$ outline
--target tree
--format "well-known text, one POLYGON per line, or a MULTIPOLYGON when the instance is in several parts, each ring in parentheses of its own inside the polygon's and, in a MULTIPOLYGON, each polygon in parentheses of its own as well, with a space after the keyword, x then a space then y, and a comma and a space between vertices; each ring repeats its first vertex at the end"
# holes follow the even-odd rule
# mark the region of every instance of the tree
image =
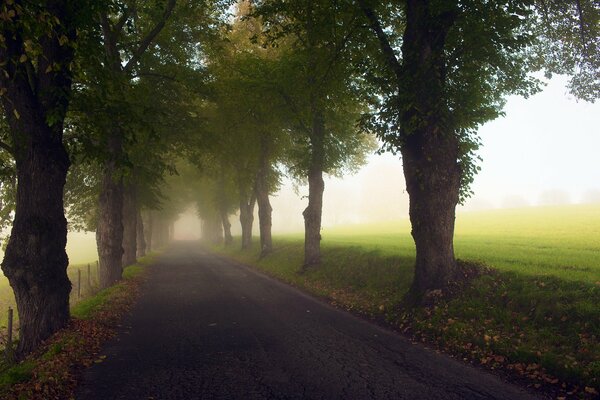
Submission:
POLYGON ((2 267, 14 291, 20 320, 20 338, 17 352, 24 354, 34 350, 41 342, 66 324, 69 318, 69 294, 71 286, 66 273, 68 261, 65 251, 67 228, 63 207, 63 189, 70 162, 63 141, 64 121, 70 99, 78 29, 84 29, 90 20, 90 6, 86 2, 53 0, 41 3, 13 0, 3 2, 0 8, 2 16, 0 24, 0 91, 4 113, 9 129, 9 143, 3 142, 0 147, 14 157, 17 182, 14 220, 2 267))
MULTIPOLYGON (((140 185, 134 185, 140 174, 134 152, 144 153, 144 143, 163 155, 159 145, 165 142, 158 139, 166 132, 166 137, 173 137, 174 128, 158 130, 150 123, 182 116, 180 105, 186 105, 187 98, 171 97, 172 106, 163 102, 168 94, 184 94, 180 87, 185 84, 193 88, 199 86, 191 82, 193 76, 202 84, 203 78, 196 73, 201 70, 203 56, 201 46, 203 39, 210 36, 215 24, 215 11, 219 6, 219 1, 181 2, 172 0, 111 1, 104 12, 99 14, 100 34, 89 39, 96 44, 96 52, 84 60, 86 73, 78 83, 80 88, 79 117, 89 129, 79 131, 90 134, 85 140, 84 153, 102 164, 98 207, 99 211, 96 228, 100 266, 100 285, 105 288, 121 278, 122 264, 135 262, 137 250, 137 233, 142 231, 138 218, 140 202, 136 200, 140 185)), ((177 122, 186 126, 189 117, 177 122)), ((153 160, 165 158, 153 156, 153 160)))
POLYGON ((324 187, 323 173, 341 172, 344 168, 359 165, 364 161, 364 156, 372 147, 372 143, 356 123, 363 105, 357 77, 349 60, 353 57, 353 44, 360 32, 360 17, 346 2, 272 0, 257 2, 257 10, 253 15, 263 18, 267 37, 265 44, 279 47, 278 70, 274 77, 275 90, 285 102, 288 109, 287 130, 293 144, 289 159, 290 171, 294 176, 308 182, 309 191, 307 208, 303 212, 305 223, 305 245, 304 268, 318 265, 320 261, 321 222, 324 187))
MULTIPOLYGON (((540 32, 547 32, 533 1, 428 1, 378 2, 358 0, 358 4, 379 44, 379 53, 370 55, 374 66, 370 74, 380 82, 381 101, 371 120, 371 126, 386 145, 386 150, 402 153, 405 178, 410 199, 410 216, 416 249, 415 275, 409 298, 419 302, 429 290, 446 288, 458 275, 453 246, 455 208, 459 201, 469 194, 469 186, 477 171, 475 151, 478 147, 477 126, 500 115, 507 94, 529 95, 539 89, 539 82, 527 74, 542 67, 543 61, 540 57, 548 47, 540 32)), ((599 9, 590 2, 577 1, 568 6, 562 2, 549 2, 554 7, 572 9, 573 4, 587 3, 584 8, 592 14, 591 21, 597 21, 599 9)), ((565 72, 578 62, 567 62, 566 67, 553 69, 565 72)), ((594 43, 596 54, 598 42, 597 35, 594 43)), ((597 72, 598 57, 593 62, 597 72)), ((570 29, 578 25, 570 21, 570 29)), ((559 17, 560 25, 566 20, 559 17)))
POLYGON ((258 20, 247 17, 251 8, 249 2, 240 2, 234 21, 215 50, 210 61, 209 70, 214 79, 211 112, 207 115, 212 138, 208 147, 204 144, 204 151, 208 151, 216 159, 220 169, 214 176, 230 175, 236 183, 239 200, 240 220, 242 228, 242 249, 250 247, 252 239, 252 228, 254 220, 254 206, 258 204, 261 250, 261 254, 266 255, 272 250, 271 227, 271 207, 269 197, 277 189, 279 181, 279 172, 274 166, 281 160, 284 146, 281 117, 281 100, 271 85, 273 62, 276 50, 262 47, 253 41, 262 30, 258 20), (233 173, 230 172, 226 165, 233 166, 233 173))

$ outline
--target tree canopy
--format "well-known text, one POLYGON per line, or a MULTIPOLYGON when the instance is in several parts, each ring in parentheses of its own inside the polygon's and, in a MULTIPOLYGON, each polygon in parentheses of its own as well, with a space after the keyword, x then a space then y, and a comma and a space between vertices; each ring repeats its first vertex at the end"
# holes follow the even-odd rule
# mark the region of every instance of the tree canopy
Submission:
POLYGON ((600 5, 594 0, 465 0, 341 1, 281 0, 197 0, 26 1, 6 0, 0 7, 0 95, 4 111, 0 121, 0 227, 12 228, 3 267, 15 291, 22 322, 20 352, 27 353, 69 320, 66 244, 67 216, 70 228, 96 231, 103 288, 121 280, 122 268, 147 249, 166 244, 177 215, 193 204, 203 223, 203 234, 212 242, 232 243, 230 216, 239 213, 243 248, 251 247, 255 204, 258 208, 261 256, 273 251, 271 198, 285 178, 309 186, 308 204, 303 213, 305 224, 304 270, 319 267, 325 175, 340 176, 357 171, 376 148, 402 156, 417 258, 411 301, 422 301, 431 291, 444 290, 460 275, 454 255, 453 242, 456 205, 470 195, 470 187, 479 169, 479 126, 502 115, 507 95, 529 96, 543 88, 543 75, 569 74, 571 93, 578 98, 592 102, 600 96, 600 5))

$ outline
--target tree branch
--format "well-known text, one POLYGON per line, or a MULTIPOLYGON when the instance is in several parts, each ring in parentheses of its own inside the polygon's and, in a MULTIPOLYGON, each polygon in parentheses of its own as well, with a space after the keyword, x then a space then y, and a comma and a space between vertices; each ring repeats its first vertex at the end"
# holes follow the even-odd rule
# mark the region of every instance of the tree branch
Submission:
POLYGON ((176 0, 169 0, 165 10, 162 17, 153 28, 142 40, 139 47, 137 49, 133 54, 132 58, 127 62, 124 69, 126 72, 130 72, 141 57, 164 27, 167 21, 171 15, 176 4, 176 0))
POLYGON ((583 54, 584 52, 586 59, 587 57, 587 47, 588 49, 585 31, 585 26, 583 12, 580 0, 577 0, 576 3, 579 22, 581 41, 582 39, 583 54))
POLYGON ((113 28, 113 33, 118 36, 121 32, 125 24, 131 15, 132 13, 132 8, 135 9, 135 1, 133 1, 131 6, 128 6, 123 12, 123 13, 113 28))
POLYGON ((0 142, 0 149, 2 149, 6 151, 11 155, 14 157, 14 150, 12 147, 5 143, 1 141, 0 142))
POLYGON ((133 74, 132 77, 133 78, 149 77, 153 78, 166 80, 174 82, 178 82, 176 76, 172 76, 154 72, 138 72, 140 73, 133 74))
POLYGON ((379 41, 387 64, 400 81, 402 78, 402 66, 397 57, 389 41, 388 37, 384 31, 378 18, 373 9, 366 4, 365 0, 358 0, 361 9, 369 21, 371 29, 374 31, 379 41))

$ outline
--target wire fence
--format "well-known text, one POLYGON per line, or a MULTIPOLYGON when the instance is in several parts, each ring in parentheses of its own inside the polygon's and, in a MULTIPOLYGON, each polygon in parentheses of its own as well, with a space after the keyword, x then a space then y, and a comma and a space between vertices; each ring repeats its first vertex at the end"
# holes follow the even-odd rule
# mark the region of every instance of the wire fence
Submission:
MULTIPOLYGON (((15 341, 18 336, 18 317, 13 293, 11 288, 8 286, 3 288, 2 299, 0 313, 0 351, 2 351, 4 360, 9 363, 13 360, 15 341)), ((99 264, 96 260, 95 262, 86 264, 69 267, 67 270, 67 274, 72 286, 69 299, 71 307, 86 298, 93 296, 98 291, 99 285, 99 264)))

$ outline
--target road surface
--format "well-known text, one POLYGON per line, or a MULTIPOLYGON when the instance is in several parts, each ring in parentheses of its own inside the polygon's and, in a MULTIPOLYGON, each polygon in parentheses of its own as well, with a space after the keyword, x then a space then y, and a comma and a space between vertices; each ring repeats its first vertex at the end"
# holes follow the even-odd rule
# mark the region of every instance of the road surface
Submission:
POLYGON ((168 400, 215 399, 488 399, 534 399, 525 389, 504 382, 498 377, 411 343, 406 338, 333 308, 298 291, 239 264, 211 255, 193 243, 177 243, 151 267, 139 301, 125 321, 119 335, 104 347, 105 361, 88 368, 75 395, 79 400, 142 399, 168 400))

